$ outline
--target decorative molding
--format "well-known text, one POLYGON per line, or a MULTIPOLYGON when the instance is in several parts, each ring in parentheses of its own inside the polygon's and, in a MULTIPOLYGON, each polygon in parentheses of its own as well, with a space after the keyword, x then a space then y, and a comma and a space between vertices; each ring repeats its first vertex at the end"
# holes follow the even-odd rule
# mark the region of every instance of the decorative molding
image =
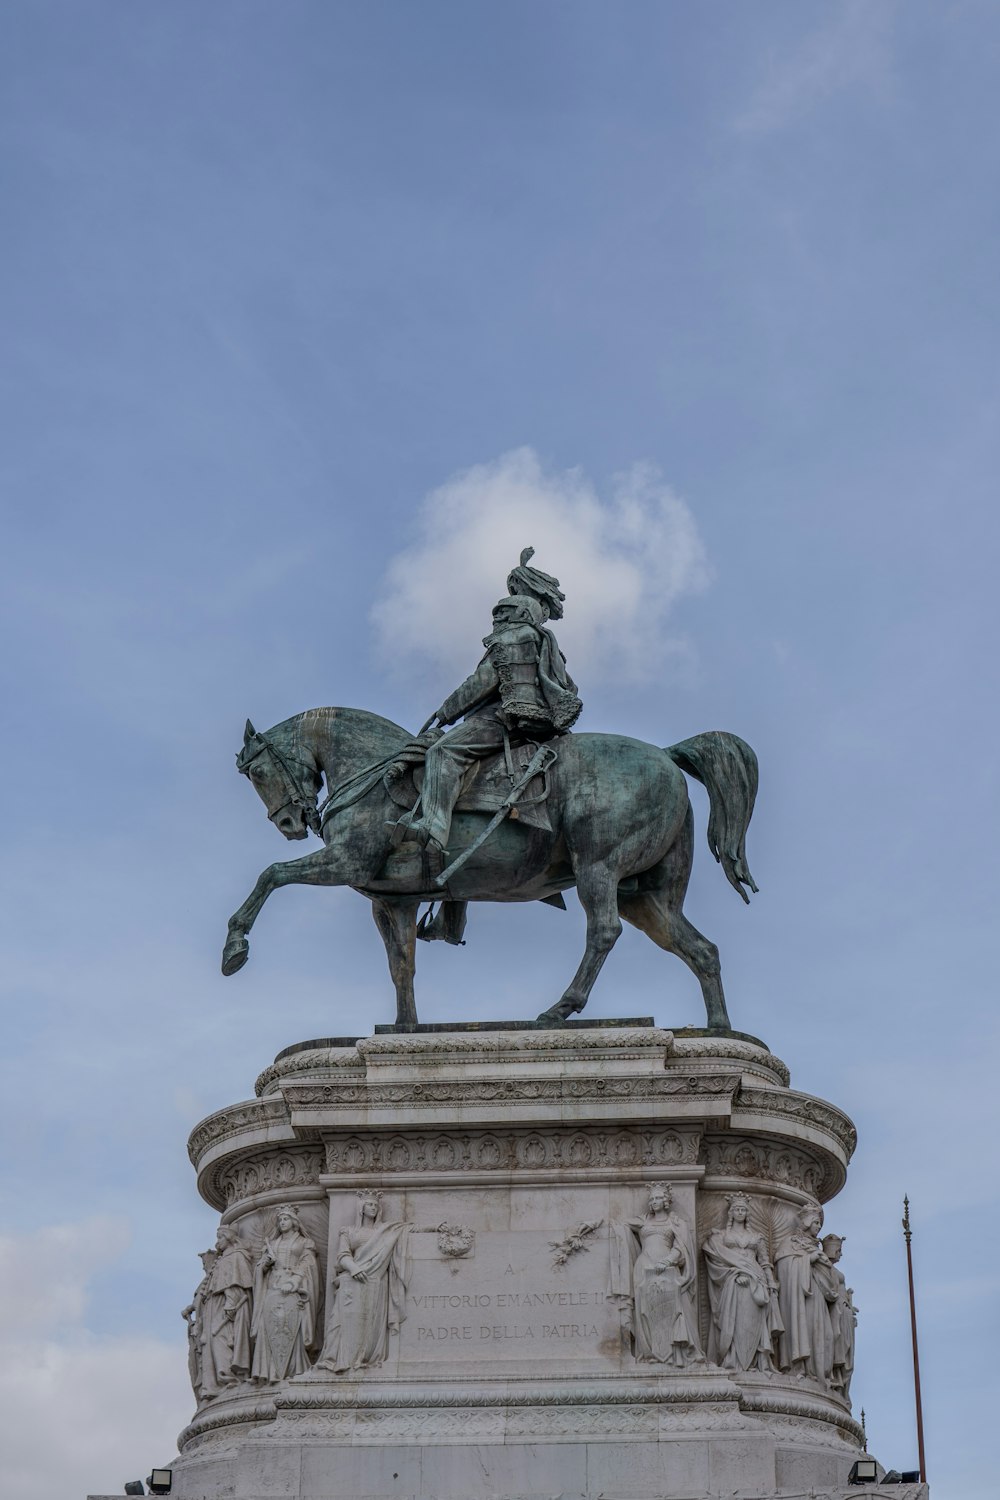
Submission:
POLYGON ((178 1451, 183 1452, 185 1448, 197 1442, 201 1437, 224 1428, 249 1424, 269 1423, 275 1421, 276 1411, 274 1400, 258 1400, 238 1405, 213 1403, 195 1416, 192 1420, 179 1434, 177 1440, 178 1451))
POLYGON ((815 1198, 822 1199, 834 1186, 834 1176, 829 1161, 820 1160, 786 1144, 758 1137, 754 1138, 742 1134, 733 1136, 707 1135, 702 1143, 701 1158, 708 1176, 722 1176, 795 1188, 815 1198))
POLYGON ((609 1376, 606 1381, 554 1379, 549 1382, 501 1383, 495 1386, 446 1385, 409 1381, 394 1387, 384 1382, 355 1383, 346 1391, 332 1380, 321 1380, 322 1371, 299 1379, 276 1394, 274 1400, 278 1411, 306 1410, 502 1408, 589 1407, 676 1404, 693 1409, 705 1403, 724 1404, 736 1409, 741 1403, 740 1389, 721 1372, 695 1373, 687 1380, 675 1374, 669 1380, 636 1382, 620 1376, 609 1376))
POLYGON ((779 1383, 781 1377, 768 1378, 768 1385, 757 1384, 750 1388, 743 1385, 739 1402, 745 1411, 766 1416, 786 1416, 834 1426, 858 1445, 863 1444, 864 1431, 844 1407, 843 1402, 833 1394, 824 1397, 819 1394, 812 1398, 805 1394, 797 1395, 789 1392, 787 1386, 779 1383))
POLYGON ((698 1160, 699 1134, 698 1130, 647 1129, 596 1131, 586 1129, 531 1130, 416 1133, 410 1135, 358 1134, 330 1137, 326 1144, 326 1170, 330 1175, 378 1172, 500 1172, 596 1168, 617 1169, 695 1165, 698 1160))
POLYGON ((765 1049, 737 1039, 715 1038, 686 1038, 675 1034, 672 1056, 678 1063, 693 1063, 699 1060, 738 1061, 746 1063, 749 1070, 765 1072, 775 1077, 784 1088, 790 1085, 790 1071, 783 1061, 765 1049))
POLYGON ((492 1061, 497 1054, 520 1053, 641 1053, 673 1050, 674 1033, 657 1027, 642 1028, 574 1029, 543 1028, 521 1031, 445 1032, 410 1035, 405 1034, 381 1035, 361 1039, 356 1046, 359 1056, 379 1062, 384 1058, 398 1064, 413 1062, 425 1063, 439 1056, 479 1056, 485 1061, 492 1061))
POLYGON ((318 1179, 324 1168, 324 1154, 321 1147, 308 1147, 271 1149, 223 1167, 215 1176, 214 1185, 224 1197, 227 1208, 252 1198, 258 1194, 279 1191, 294 1187, 318 1185, 318 1179))
POLYGON ((199 1123, 190 1136, 188 1144, 189 1159, 196 1168, 204 1155, 211 1147, 228 1138, 237 1136, 249 1130, 263 1130, 276 1125, 289 1127, 288 1109, 281 1097, 273 1099, 248 1101, 214 1113, 199 1123))
POLYGON ((258 1097, 275 1091, 283 1078, 311 1074, 333 1069, 351 1069, 363 1075, 364 1065, 356 1047, 346 1048, 321 1047, 297 1053, 278 1059, 261 1072, 255 1083, 255 1093, 258 1097))
POLYGON ((781 1116, 789 1117, 797 1122, 815 1126, 834 1138, 848 1161, 857 1146, 857 1133, 854 1124, 845 1113, 826 1102, 801 1093, 742 1088, 734 1102, 734 1111, 742 1116, 748 1115, 768 1117, 781 1116))
POLYGON ((285 1086, 283 1093, 291 1110, 360 1105, 373 1109, 393 1107, 419 1108, 423 1106, 529 1102, 558 1103, 565 1101, 634 1100, 641 1102, 681 1096, 696 1099, 700 1096, 731 1099, 739 1085, 739 1075, 692 1075, 658 1074, 626 1077, 485 1078, 362 1084, 294 1084, 285 1086))

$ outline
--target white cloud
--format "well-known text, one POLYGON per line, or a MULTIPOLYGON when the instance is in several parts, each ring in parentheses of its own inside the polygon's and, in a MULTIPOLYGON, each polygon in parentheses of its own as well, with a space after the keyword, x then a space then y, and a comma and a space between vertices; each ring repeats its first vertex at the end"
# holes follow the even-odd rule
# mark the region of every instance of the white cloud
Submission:
POLYGON ((130 1239, 127 1225, 107 1217, 49 1227, 31 1234, 0 1236, 0 1320, 5 1330, 0 1372, 0 1441, 3 1447, 5 1492, 22 1500, 52 1500, 53 1495, 120 1494, 126 1480, 145 1477, 151 1467, 169 1460, 177 1433, 191 1415, 192 1403, 182 1344, 135 1336, 97 1336, 83 1326, 89 1279, 115 1261, 130 1239))
POLYGON ((768 71, 745 112, 737 119, 737 129, 748 134, 765 134, 781 129, 841 90, 859 85, 882 90, 889 80, 888 43, 894 8, 884 0, 876 5, 872 0, 851 0, 834 8, 827 23, 807 35, 796 47, 784 55, 771 57, 768 71))
POLYGON ((456 682, 475 666, 482 637, 489 632, 491 607, 505 592, 505 579, 525 546, 535 546, 534 565, 558 576, 567 598, 565 618, 555 627, 571 671, 585 686, 625 677, 639 682, 662 670, 664 657, 685 647, 665 629, 670 610, 679 597, 705 588, 711 575, 692 513, 651 465, 639 464, 615 480, 610 498, 602 499, 579 469, 545 474, 534 450, 522 448, 461 473, 425 498, 417 518, 417 541, 393 558, 372 615, 383 652, 408 666, 415 661, 433 664, 456 682))

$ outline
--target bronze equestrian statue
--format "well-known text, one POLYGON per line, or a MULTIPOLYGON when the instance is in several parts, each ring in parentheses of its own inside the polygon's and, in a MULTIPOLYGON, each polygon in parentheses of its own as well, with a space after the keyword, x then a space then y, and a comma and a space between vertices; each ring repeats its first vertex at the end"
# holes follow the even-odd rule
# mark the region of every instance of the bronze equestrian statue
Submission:
POLYGON ((349 885, 370 899, 397 994, 397 1025, 417 1024, 413 985, 417 936, 460 942, 467 901, 543 901, 562 906, 562 892, 575 886, 588 919, 582 962, 562 997, 538 1018, 555 1024, 582 1010, 625 919, 685 961, 701 982, 709 1028, 729 1030, 717 948, 689 923, 682 910, 693 858, 693 818, 683 772, 704 783, 710 796, 709 846, 743 900, 756 888, 746 863, 745 837, 758 787, 754 751, 736 735, 714 730, 664 749, 625 736, 569 732, 582 706, 547 620, 561 618, 563 598, 556 579, 529 565, 529 548, 508 578, 508 596, 496 605, 481 664, 415 736, 380 716, 350 708, 321 708, 297 715, 261 735, 248 720, 237 768, 251 780, 277 829, 292 841, 319 833, 325 847, 297 860, 270 865, 229 923, 222 973, 233 974, 247 961, 249 931, 271 891, 288 884, 349 885), (439 901, 440 912, 417 921, 420 904, 439 901), (316 805, 324 780, 328 795, 316 805))

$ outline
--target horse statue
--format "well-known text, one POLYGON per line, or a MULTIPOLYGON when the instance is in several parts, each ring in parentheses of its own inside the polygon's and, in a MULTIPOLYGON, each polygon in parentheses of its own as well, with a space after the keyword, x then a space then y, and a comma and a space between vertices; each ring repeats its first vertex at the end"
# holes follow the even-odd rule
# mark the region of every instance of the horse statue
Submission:
POLYGON ((693 860, 693 817, 683 772, 704 783, 710 797, 709 847, 743 900, 757 890, 746 863, 745 838, 757 790, 757 762, 752 748, 733 734, 713 730, 664 749, 629 737, 585 732, 562 735, 545 771, 547 816, 518 816, 516 803, 501 817, 458 805, 449 839, 448 870, 433 869, 428 853, 414 845, 397 848, 393 831, 400 809, 392 795, 393 774, 419 744, 404 728, 358 708, 325 707, 298 714, 261 735, 248 720, 237 764, 262 798, 270 820, 289 841, 320 833, 324 847, 295 860, 269 865, 229 923, 221 970, 228 976, 240 970, 249 955, 247 936, 270 893, 287 884, 349 886, 370 899, 396 991, 398 1026, 416 1026, 414 980, 418 909, 425 901, 544 901, 563 907, 562 892, 575 886, 587 918, 585 955, 566 991, 538 1020, 558 1025, 583 1009, 599 972, 622 930, 622 917, 685 961, 701 983, 709 1029, 731 1029, 721 979, 718 949, 687 920, 682 910, 693 860), (328 795, 321 809, 316 802, 325 779, 328 795), (480 841, 490 821, 497 825, 480 841))

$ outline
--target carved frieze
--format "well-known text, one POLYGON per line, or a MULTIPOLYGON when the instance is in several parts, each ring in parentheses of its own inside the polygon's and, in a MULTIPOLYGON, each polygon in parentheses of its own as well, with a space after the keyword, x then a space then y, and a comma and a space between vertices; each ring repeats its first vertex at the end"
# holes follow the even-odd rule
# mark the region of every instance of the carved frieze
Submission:
POLYGON ((708 1176, 738 1177, 792 1187, 821 1199, 833 1190, 832 1174, 828 1165, 800 1150, 761 1137, 706 1135, 700 1154, 708 1176))
POLYGON ((324 1166, 324 1153, 319 1146, 260 1153, 227 1166, 218 1173, 216 1182, 228 1206, 250 1199, 257 1194, 317 1183, 324 1166))
POLYGON ((421 1133, 387 1136, 376 1133, 331 1137, 326 1144, 326 1173, 347 1174, 375 1172, 497 1172, 605 1168, 613 1169, 693 1165, 697 1162, 699 1135, 696 1130, 639 1129, 600 1131, 491 1131, 421 1133))

